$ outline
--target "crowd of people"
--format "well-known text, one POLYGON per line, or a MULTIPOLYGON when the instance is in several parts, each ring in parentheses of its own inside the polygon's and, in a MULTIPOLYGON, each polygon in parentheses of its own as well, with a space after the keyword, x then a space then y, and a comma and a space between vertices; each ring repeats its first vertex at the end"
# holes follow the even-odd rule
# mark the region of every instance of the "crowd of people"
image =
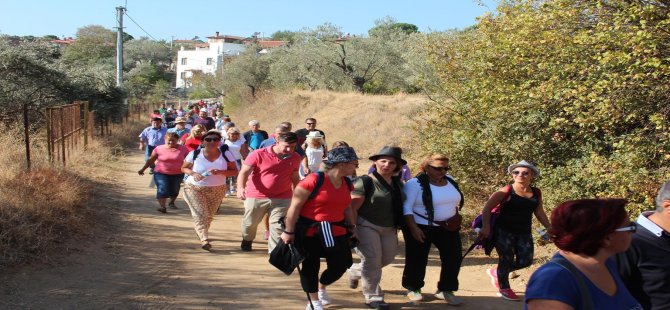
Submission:
MULTIPOLYGON (((252 119, 246 132, 235 126, 230 117, 222 113, 219 105, 200 102, 187 110, 162 107, 151 115, 151 125, 140 133, 140 149, 145 150, 146 163, 138 172, 141 176, 149 168, 157 188, 158 211, 164 213, 173 207, 182 187, 202 249, 209 251, 213 248, 208 231, 224 197, 236 197, 243 200, 244 210, 240 230, 240 250, 251 251, 259 224, 264 223, 269 253, 280 243, 291 244, 305 257, 300 274, 300 282, 309 299, 306 309, 321 309, 332 302, 326 288, 346 274, 350 288, 357 289, 360 281, 364 304, 371 308, 389 308, 380 285, 384 268, 395 260, 399 247, 398 233, 402 231, 405 248, 402 285, 407 291, 408 300, 415 303, 422 301, 428 257, 433 245, 439 253, 440 269, 434 297, 456 307, 468 300, 457 295, 462 257, 461 229, 464 225, 461 213, 465 198, 450 170, 449 157, 436 152, 423 158, 416 176, 412 175, 400 147, 387 145, 371 156, 368 174, 357 176, 359 158, 354 148, 340 140, 327 147, 324 132, 316 128, 316 118, 306 118, 304 128, 294 131, 290 122, 279 123, 272 134, 261 129, 260 122, 252 119), (327 269, 320 271, 320 258, 325 258, 327 269), (361 260, 354 264, 352 250, 361 260)), ((584 199, 567 201, 558 205, 547 217, 540 189, 533 184, 541 174, 537 166, 525 160, 507 166, 511 181, 491 195, 482 210, 483 225, 477 237, 492 239, 498 258, 497 266, 485 270, 499 296, 509 301, 522 301, 525 309, 670 309, 670 206, 670 181, 662 185, 656 200, 657 210, 642 213, 635 223, 630 222, 624 199, 584 199), (523 299, 510 287, 510 273, 531 266, 534 254, 533 216, 542 228, 541 237, 554 243, 559 250, 553 258, 532 274, 523 299)))

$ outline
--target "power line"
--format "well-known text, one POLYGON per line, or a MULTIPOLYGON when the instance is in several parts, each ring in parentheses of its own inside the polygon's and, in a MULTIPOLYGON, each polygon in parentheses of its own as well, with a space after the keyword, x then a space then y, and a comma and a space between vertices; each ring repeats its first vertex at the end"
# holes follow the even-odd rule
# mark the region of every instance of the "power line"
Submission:
POLYGON ((125 13, 125 14, 132 22, 146 34, 155 41, 160 41, 158 40, 150 34, 143 28, 131 17, 127 14, 127 10, 125 13))

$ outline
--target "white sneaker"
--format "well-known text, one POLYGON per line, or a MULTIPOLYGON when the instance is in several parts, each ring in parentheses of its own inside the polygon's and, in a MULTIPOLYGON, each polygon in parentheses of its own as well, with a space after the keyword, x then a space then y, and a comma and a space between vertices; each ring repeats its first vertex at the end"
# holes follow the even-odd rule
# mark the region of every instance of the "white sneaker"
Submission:
POLYGON ((407 297, 408 297, 410 301, 421 301, 423 298, 420 290, 416 290, 418 291, 410 291, 407 293, 407 297))
POLYGON ((314 300, 311 302, 311 306, 309 302, 307 303, 306 310, 324 310, 322 303, 318 300, 314 300))
POLYGON ((330 299, 328 294, 326 290, 323 290, 319 289, 318 292, 318 296, 319 300, 322 305, 326 305, 330 304, 330 299))

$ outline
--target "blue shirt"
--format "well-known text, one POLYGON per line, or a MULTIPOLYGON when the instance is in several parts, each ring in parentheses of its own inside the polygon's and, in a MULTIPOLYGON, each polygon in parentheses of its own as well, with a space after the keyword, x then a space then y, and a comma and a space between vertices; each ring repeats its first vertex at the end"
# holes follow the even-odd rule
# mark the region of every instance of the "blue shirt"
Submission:
POLYGON ((164 143, 165 135, 168 129, 162 126, 159 128, 153 128, 153 125, 144 129, 139 136, 140 139, 148 145, 153 146, 163 145, 164 143))
MULTIPOLYGON (((527 309, 527 302, 532 299, 545 299, 559 301, 571 306, 576 310, 582 310, 582 304, 581 294, 576 281, 572 274, 561 266, 550 262, 543 265, 534 272, 529 281, 525 292, 524 309, 527 309)), ((614 296, 609 296, 597 287, 583 274, 579 272, 591 296, 594 306, 596 310, 609 310, 613 309, 630 310, 643 310, 642 306, 634 299, 623 283, 617 271, 614 259, 610 258, 605 263, 608 270, 614 279, 617 288, 614 296)))
POLYGON ((182 129, 183 130, 178 130, 177 127, 175 127, 168 129, 167 132, 172 132, 176 133, 179 137, 180 139, 184 134, 188 134, 190 133, 190 129, 186 128, 182 129))
POLYGON ((263 135, 259 132, 251 132, 249 144, 249 147, 254 150, 259 149, 263 140, 263 135))

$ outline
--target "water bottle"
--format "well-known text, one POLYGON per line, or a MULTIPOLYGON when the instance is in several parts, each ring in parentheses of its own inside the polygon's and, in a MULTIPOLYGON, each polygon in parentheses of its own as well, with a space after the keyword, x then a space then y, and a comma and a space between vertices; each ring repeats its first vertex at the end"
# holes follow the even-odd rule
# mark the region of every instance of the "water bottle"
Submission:
POLYGON ((200 174, 205 178, 211 175, 211 173, 208 169, 208 171, 206 171, 200 174))
POLYGON ((551 242, 551 238, 546 229, 545 228, 541 228, 536 230, 540 237, 538 241, 542 245, 546 244, 551 242))

